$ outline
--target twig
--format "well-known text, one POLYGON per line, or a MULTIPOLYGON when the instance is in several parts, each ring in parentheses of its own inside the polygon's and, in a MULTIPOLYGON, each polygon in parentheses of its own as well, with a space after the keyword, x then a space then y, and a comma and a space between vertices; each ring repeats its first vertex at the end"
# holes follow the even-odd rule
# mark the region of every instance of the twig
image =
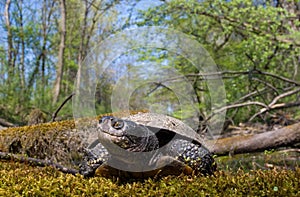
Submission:
POLYGON ((293 90, 292 90, 284 93, 280 95, 279 95, 273 99, 273 101, 269 104, 269 108, 270 107, 273 105, 279 100, 283 98, 294 94, 298 92, 300 92, 300 88, 297 89, 293 90))
MULTIPOLYGON (((300 92, 300 88, 293 90, 284 93, 274 98, 272 102, 268 105, 265 104, 260 102, 254 101, 247 102, 243 103, 239 103, 225 106, 221 108, 215 110, 205 119, 204 123, 205 123, 211 119, 214 115, 226 110, 234 108, 242 107, 251 105, 255 105, 263 107, 260 111, 253 115, 249 120, 250 121, 251 121, 256 117, 268 111, 276 109, 280 109, 293 107, 298 106, 300 105, 300 101, 296 102, 286 103, 282 103, 276 104, 277 101, 283 98, 294 94, 298 92, 300 92)), ((255 91, 241 98, 249 97, 257 93, 257 91, 255 91)))
POLYGON ((283 98, 294 94, 298 92, 300 92, 300 88, 294 90, 292 90, 279 95, 273 99, 269 105, 253 115, 249 120, 250 121, 251 121, 256 117, 263 114, 268 111, 276 109, 281 109, 285 108, 294 107, 300 105, 300 101, 291 103, 284 103, 276 104, 277 102, 278 101, 283 98))
POLYGON ((247 106, 252 105, 256 105, 264 107, 266 107, 268 106, 263 103, 255 101, 249 101, 251 102, 240 103, 226 106, 215 111, 214 113, 218 113, 228 109, 234 108, 247 106))
POLYGON ((63 102, 52 115, 52 122, 54 122, 56 117, 58 113, 66 103, 66 102, 72 98, 75 94, 76 93, 73 93, 67 97, 63 102))
POLYGON ((296 102, 290 103, 283 103, 275 104, 269 107, 261 109, 261 110, 252 116, 249 120, 250 121, 251 121, 256 117, 265 113, 268 111, 274 110, 277 109, 281 109, 293 107, 300 106, 300 101, 296 102))
POLYGON ((300 82, 298 82, 294 80, 293 80, 280 76, 270 73, 261 71, 260 70, 258 74, 265 75, 275 78, 279 79, 283 81, 285 81, 289 83, 291 83, 295 85, 300 86, 300 82))
POLYGON ((256 81, 257 81, 265 85, 266 86, 267 86, 275 92, 276 92, 277 96, 279 94, 278 90, 271 84, 270 84, 265 81, 261 80, 257 78, 254 78, 251 80, 256 81))
POLYGON ((274 50, 272 54, 267 58, 268 61, 266 63, 263 67, 264 69, 268 69, 269 67, 269 65, 271 61, 275 56, 276 55, 279 48, 278 45, 277 45, 274 50))
POLYGON ((276 152, 281 153, 285 153, 292 152, 296 152, 300 153, 300 149, 294 148, 289 148, 291 149, 280 150, 276 152))
MULTIPOLYGON (((184 75, 184 76, 168 78, 159 82, 161 83, 169 81, 173 81, 178 80, 184 78, 182 79, 189 77, 203 77, 197 80, 206 80, 215 79, 214 77, 223 79, 237 77, 232 75, 250 75, 253 70, 251 71, 223 71, 207 73, 192 73, 184 75), (230 75, 232 76, 227 76, 225 75, 230 75)), ((281 80, 292 84, 296 86, 300 86, 300 82, 290 79, 277 75, 270 73, 261 71, 257 69, 255 69, 255 74, 260 75, 265 75, 281 80)))
POLYGON ((253 70, 256 70, 257 61, 256 63, 253 58, 247 53, 245 53, 246 57, 252 62, 254 66, 253 70))
POLYGON ((259 93, 261 93, 267 90, 265 89, 267 88, 263 88, 260 90, 256 90, 243 96, 237 100, 237 102, 242 101, 250 97, 254 97, 255 96, 259 93))
POLYGON ((257 105, 265 108, 268 107, 268 106, 263 103, 254 101, 250 101, 250 102, 241 103, 225 106, 216 110, 215 110, 206 118, 204 122, 206 123, 209 120, 216 114, 217 114, 228 109, 242 107, 252 105, 257 105))
POLYGON ((28 157, 24 156, 20 156, 18 155, 5 152, 0 152, 0 159, 3 160, 11 160, 16 161, 22 163, 28 163, 35 166, 45 167, 46 166, 51 166, 55 168, 64 173, 72 174, 74 175, 79 173, 79 171, 75 169, 69 168, 68 168, 57 163, 55 163, 49 160, 44 160, 28 157))
MULTIPOLYGON (((185 77, 202 76, 212 76, 217 75, 215 76, 232 75, 247 75, 251 73, 253 71, 222 71, 220 72, 208 73, 190 74, 185 75, 185 77)), ((293 84, 297 86, 300 86, 300 82, 290 79, 277 75, 270 73, 261 71, 257 69, 254 71, 256 71, 255 74, 264 75, 265 75, 284 81, 293 84)))

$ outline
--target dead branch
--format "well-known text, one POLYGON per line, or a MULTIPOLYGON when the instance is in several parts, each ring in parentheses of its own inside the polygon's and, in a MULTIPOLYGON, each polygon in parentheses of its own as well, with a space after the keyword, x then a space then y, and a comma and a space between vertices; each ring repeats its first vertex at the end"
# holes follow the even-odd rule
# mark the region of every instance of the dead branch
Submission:
POLYGON ((266 75, 280 80, 293 84, 297 86, 300 86, 300 82, 290 79, 277 75, 270 73, 261 71, 260 70, 258 74, 262 75, 266 75))
POLYGON ((209 120, 215 115, 229 109, 242 107, 251 105, 255 105, 260 106, 265 108, 268 107, 268 106, 263 103, 255 101, 248 101, 250 102, 241 103, 230 105, 228 105, 213 111, 206 119, 205 122, 207 122, 209 120))
POLYGON ((265 113, 269 111, 277 109, 281 109, 293 107, 300 106, 300 101, 296 101, 298 102, 284 103, 275 104, 269 107, 261 109, 261 110, 252 116, 249 120, 250 121, 251 121, 256 117, 265 113))
POLYGON ((237 102, 239 102, 247 99, 247 98, 256 96, 261 93, 267 90, 265 89, 267 88, 263 88, 259 90, 256 90, 245 95, 238 99, 237 102))
POLYGON ((300 88, 297 89, 293 90, 292 90, 284 93, 280 95, 279 95, 273 99, 273 100, 269 105, 269 107, 273 106, 277 101, 283 98, 294 94, 300 92, 300 88))
POLYGON ((72 98, 75 94, 76 93, 73 93, 67 97, 63 102, 52 115, 52 122, 54 122, 56 117, 58 113, 66 103, 66 102, 72 98))
POLYGON ((268 87, 272 90, 278 95, 279 93, 277 89, 278 88, 276 88, 271 84, 265 81, 255 78, 251 79, 254 81, 257 81, 263 84, 268 87))
MULTIPOLYGON (((219 71, 221 72, 206 73, 188 74, 184 76, 187 77, 193 77, 200 76, 205 77, 218 76, 222 76, 222 78, 226 78, 226 75, 249 75, 249 74, 254 71, 219 71)), ((270 77, 278 79, 282 81, 284 81, 297 86, 300 86, 300 82, 284 77, 270 73, 258 70, 257 68, 255 71, 255 74, 262 75, 270 76, 270 77)), ((169 81, 172 80, 175 80, 171 78, 167 80, 169 81)), ((178 79, 177 77, 176 79, 178 79)))
POLYGON ((272 100, 270 104, 266 107, 265 107, 255 114, 248 120, 251 121, 256 117, 267 112, 268 111, 276 109, 280 109, 292 107, 298 106, 300 105, 300 101, 288 103, 284 103, 276 104, 279 100, 283 98, 297 93, 300 92, 300 88, 294 90, 292 90, 279 95, 272 100))
POLYGON ((9 160, 16 161, 22 163, 27 163, 34 166, 41 166, 39 167, 51 166, 55 168, 64 173, 72 174, 74 175, 79 173, 79 171, 75 169, 65 167, 57 163, 55 163, 49 160, 44 160, 28 157, 24 156, 20 156, 18 155, 5 152, 0 152, 0 159, 3 160, 9 160))
POLYGON ((293 125, 287 126, 277 130, 256 134, 241 136, 237 136, 208 141, 207 144, 210 149, 214 154, 221 155, 225 155, 229 153, 244 153, 255 152, 263 150, 272 149, 280 147, 292 146, 300 141, 300 123, 298 123, 293 125))

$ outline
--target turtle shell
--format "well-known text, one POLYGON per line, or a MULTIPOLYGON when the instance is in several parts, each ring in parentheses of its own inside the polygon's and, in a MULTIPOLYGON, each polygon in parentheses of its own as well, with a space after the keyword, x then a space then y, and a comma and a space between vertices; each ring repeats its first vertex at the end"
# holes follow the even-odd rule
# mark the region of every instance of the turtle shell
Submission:
POLYGON ((197 133, 190 127, 188 125, 177 119, 163 114, 151 113, 140 113, 126 117, 121 118, 123 119, 132 121, 138 124, 144 125, 149 127, 158 128, 171 131, 192 141, 195 141, 199 143, 204 146, 206 146, 204 140, 200 137, 201 136, 197 133))

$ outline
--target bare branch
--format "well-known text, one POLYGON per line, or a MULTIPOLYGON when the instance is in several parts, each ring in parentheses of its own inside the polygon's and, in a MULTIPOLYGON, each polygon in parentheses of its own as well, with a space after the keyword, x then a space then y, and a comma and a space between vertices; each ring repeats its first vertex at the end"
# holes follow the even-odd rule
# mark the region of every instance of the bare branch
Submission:
POLYGON ((214 115, 229 109, 242 107, 246 106, 255 105, 260 106, 266 108, 268 108, 266 107, 268 106, 263 103, 254 101, 250 101, 250 102, 241 103, 225 106, 216 110, 215 110, 206 118, 204 122, 206 122, 211 119, 214 115))
MULTIPOLYGON (((203 73, 193 73, 187 74, 183 76, 170 78, 160 82, 162 83, 162 82, 178 80, 182 78, 191 77, 203 77, 197 80, 211 79, 208 77, 222 77, 222 79, 236 77, 234 76, 227 77, 226 75, 249 75, 249 74, 254 71, 219 71, 221 72, 203 73)), ((256 69, 255 72, 255 74, 262 75, 266 75, 289 83, 298 86, 300 86, 300 82, 284 77, 270 73, 261 71, 256 69)))
POLYGON ((280 95, 279 95, 273 99, 273 101, 269 104, 269 108, 270 107, 273 105, 279 100, 283 98, 294 94, 298 92, 300 92, 300 88, 297 89, 293 90, 292 90, 284 93, 280 95))
POLYGON ((252 92, 245 95, 239 99, 238 98, 238 102, 241 101, 242 101, 250 97, 255 96, 258 94, 260 94, 265 91, 266 91, 266 88, 262 88, 261 90, 257 90, 252 92))
POLYGON ((73 93, 67 97, 63 102, 57 109, 53 114, 52 117, 52 122, 54 122, 56 117, 58 113, 66 103, 66 102, 72 98, 75 94, 76 93, 73 93))
MULTIPOLYGON (((251 71, 223 71, 219 72, 209 73, 189 74, 185 75, 185 77, 189 77, 202 76, 206 77, 211 76, 215 76, 232 75, 247 75, 251 73, 251 71)), ((254 74, 265 75, 284 81, 293 84, 297 86, 300 86, 300 82, 284 77, 270 73, 261 71, 260 70, 256 70, 256 73, 254 74)))
POLYGON ((269 65, 271 61, 275 56, 276 55, 279 48, 278 45, 277 45, 274 50, 272 54, 267 58, 268 61, 266 63, 263 67, 264 69, 268 69, 269 67, 269 65))
POLYGON ((268 83, 265 81, 255 78, 254 78, 251 80, 257 81, 264 84, 266 86, 267 86, 275 92, 276 92, 277 96, 279 94, 278 90, 272 85, 269 83, 268 83))
POLYGON ((29 157, 23 156, 21 156, 14 154, 4 152, 0 152, 0 159, 5 160, 11 160, 16 161, 22 163, 28 163, 35 166, 45 167, 46 166, 51 166, 55 168, 64 173, 72 174, 75 175, 79 173, 79 171, 75 169, 68 168, 57 163, 55 163, 49 160, 43 160, 29 157))
POLYGON ((277 109, 281 109, 293 107, 300 106, 300 101, 296 101, 298 102, 283 103, 275 104, 270 107, 261 109, 261 110, 252 116, 249 120, 250 121, 251 121, 258 116, 263 114, 267 112, 268 111, 274 110, 277 109))
POLYGON ((279 79, 283 81, 285 81, 289 83, 293 84, 297 86, 300 86, 300 82, 293 80, 280 76, 270 73, 261 71, 260 70, 258 74, 265 75, 275 78, 279 79))
POLYGON ((266 107, 268 106, 263 103, 255 101, 251 101, 249 102, 248 102, 236 104, 226 106, 215 111, 214 113, 218 113, 228 109, 242 107, 252 105, 257 105, 262 107, 266 107))
POLYGON ((251 117, 249 120, 250 121, 251 121, 256 117, 268 111, 276 109, 279 109, 292 107, 300 105, 300 101, 289 103, 284 103, 276 104, 277 102, 278 101, 283 98, 297 93, 300 92, 300 88, 293 90, 284 93, 280 95, 279 95, 273 99, 271 103, 266 107, 262 109, 251 117))

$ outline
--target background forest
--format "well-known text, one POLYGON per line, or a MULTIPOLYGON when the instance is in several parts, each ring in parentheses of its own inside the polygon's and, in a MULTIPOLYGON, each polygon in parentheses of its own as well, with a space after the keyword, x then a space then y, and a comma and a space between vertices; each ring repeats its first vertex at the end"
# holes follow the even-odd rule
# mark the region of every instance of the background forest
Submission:
MULTIPOLYGON (((93 48, 112 34, 131 28, 146 26, 161 26, 175 29, 192 37, 200 43, 211 55, 218 67, 224 83, 226 92, 226 105, 208 114, 204 109, 206 105, 205 96, 208 92, 202 75, 181 58, 171 59, 167 53, 140 50, 139 62, 146 60, 158 63, 169 58, 165 66, 175 68, 183 73, 192 85, 196 93, 202 120, 208 119, 211 114, 227 111, 225 128, 229 125, 237 125, 241 122, 255 121, 271 124, 289 124, 300 117, 300 73, 299 69, 300 61, 300 2, 296 0, 258 1, 252 0, 210 1, 182 0, 152 1, 132 0, 128 1, 94 0, 33 0, 29 1, 21 0, 5 0, 0 3, 1 14, 0 39, 0 118, 17 125, 27 124, 30 113, 36 108, 43 112, 45 121, 50 121, 52 114, 63 101, 74 91, 77 74, 82 68, 84 59, 93 48)), ((114 86, 114 79, 104 76, 96 90, 97 114, 111 112, 111 93, 114 86)), ((158 98, 163 101, 168 99, 166 91, 158 88, 157 84, 146 90, 152 93, 146 100, 155 104, 158 98)), ((59 113, 60 119, 72 119, 72 103, 68 102, 59 113)), ((133 103, 139 98, 139 94, 145 94, 137 91, 136 98, 131 98, 133 103)), ((131 109, 140 110, 132 104, 131 109)), ((129 62, 124 67, 132 66, 129 62)))

